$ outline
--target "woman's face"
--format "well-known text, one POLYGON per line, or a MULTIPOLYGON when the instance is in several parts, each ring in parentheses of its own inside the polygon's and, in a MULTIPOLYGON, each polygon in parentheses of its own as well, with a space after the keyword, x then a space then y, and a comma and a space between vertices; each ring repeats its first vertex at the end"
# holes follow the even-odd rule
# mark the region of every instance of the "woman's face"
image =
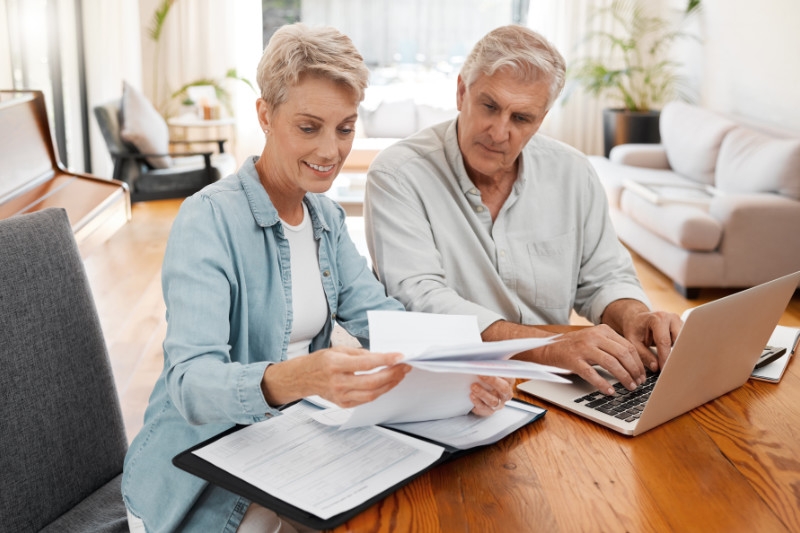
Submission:
POLYGON ((290 88, 287 100, 275 110, 269 109, 265 101, 258 99, 257 109, 262 128, 268 131, 266 145, 259 166, 266 175, 261 177, 286 194, 310 192, 319 193, 327 191, 338 174, 352 147, 358 106, 355 94, 350 88, 326 78, 317 76, 303 76, 297 86, 290 88))

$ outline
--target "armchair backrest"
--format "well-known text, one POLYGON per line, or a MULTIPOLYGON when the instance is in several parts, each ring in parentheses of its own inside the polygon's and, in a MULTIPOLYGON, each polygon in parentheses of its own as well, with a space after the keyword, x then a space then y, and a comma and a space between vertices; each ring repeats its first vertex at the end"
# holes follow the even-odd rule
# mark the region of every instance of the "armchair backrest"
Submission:
POLYGON ((133 192, 134 181, 142 174, 150 169, 144 159, 124 158, 114 154, 123 154, 138 153, 136 147, 122 140, 120 135, 121 127, 121 99, 115 99, 94 107, 94 113, 102 134, 106 143, 114 164, 113 178, 126 182, 133 192))
MULTIPOLYGON (((0 367, 0 421, 0 531, 38 531, 72 509, 121 474, 127 444, 118 397, 98 316, 80 255, 65 210, 52 208, 0 221, 0 367)), ((123 511, 116 524, 126 524, 120 495, 116 506, 123 511)))

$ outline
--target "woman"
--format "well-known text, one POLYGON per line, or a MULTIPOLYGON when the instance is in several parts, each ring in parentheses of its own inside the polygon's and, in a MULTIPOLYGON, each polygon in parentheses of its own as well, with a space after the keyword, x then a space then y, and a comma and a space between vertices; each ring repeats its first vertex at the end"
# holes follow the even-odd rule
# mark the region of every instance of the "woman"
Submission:
MULTIPOLYGON (((260 506, 171 466, 171 459, 180 452, 236 424, 251 424, 279 414, 278 406, 315 393, 345 408, 368 402, 394 387, 410 368, 397 363, 402 355, 373 353, 359 348, 329 348, 334 320, 366 345, 368 334, 367 309, 402 310, 402 305, 387 296, 348 237, 342 208, 321 194, 330 188, 352 146, 357 112, 369 74, 351 40, 332 28, 309 28, 298 23, 277 30, 265 50, 257 74, 261 92, 256 111, 267 140, 261 156, 248 159, 236 174, 209 186, 184 202, 173 225, 163 263, 163 288, 169 326, 164 344, 165 367, 153 391, 142 428, 126 456, 122 490, 132 523, 141 518, 148 531, 293 531, 293 525, 260 506), (377 367, 387 367, 377 372, 362 373, 377 367)), ((511 396, 509 383, 489 377, 475 386, 473 400, 477 414, 491 414, 491 407, 511 396)))

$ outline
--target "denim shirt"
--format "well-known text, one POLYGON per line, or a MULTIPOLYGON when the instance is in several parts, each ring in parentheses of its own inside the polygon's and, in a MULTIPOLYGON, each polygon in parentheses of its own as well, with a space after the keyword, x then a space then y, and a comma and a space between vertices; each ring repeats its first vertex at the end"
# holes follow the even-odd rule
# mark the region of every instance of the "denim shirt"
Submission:
MULTIPOLYGON (((153 390, 141 430, 134 440, 125 459, 122 491, 127 508, 143 520, 148 532, 173 531, 234 532, 250 502, 173 466, 170 460, 180 452, 237 424, 251 424, 281 413, 265 401, 259 385, 268 364, 285 360, 292 326, 292 294, 289 246, 277 213, 257 175, 254 158, 247 160, 238 173, 203 189, 183 203, 171 229, 163 264, 162 279, 168 326, 164 345, 164 368, 153 390)), ((319 270, 330 313, 322 331, 311 341, 311 352, 329 346, 334 320, 368 347, 367 309, 403 310, 402 304, 388 297, 347 234, 343 209, 323 195, 307 194, 305 198, 318 247, 319 270)))

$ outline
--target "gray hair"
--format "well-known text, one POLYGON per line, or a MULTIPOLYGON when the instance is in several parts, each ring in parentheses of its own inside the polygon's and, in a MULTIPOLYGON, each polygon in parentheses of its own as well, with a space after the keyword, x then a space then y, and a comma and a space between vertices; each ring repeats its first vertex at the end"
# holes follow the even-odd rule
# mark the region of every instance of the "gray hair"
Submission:
POLYGON ((566 74, 566 64, 562 55, 553 45, 537 32, 520 25, 507 25, 492 30, 475 45, 463 64, 460 75, 467 87, 471 86, 481 74, 490 76, 500 69, 506 69, 516 75, 520 80, 532 82, 550 80, 550 92, 547 107, 549 111, 564 87, 566 74))
POLYGON ((359 102, 363 100, 369 77, 369 72, 362 57, 349 38, 333 27, 310 27, 300 23, 281 26, 270 39, 263 53, 257 69, 257 79, 262 97, 271 108, 275 109, 287 100, 289 89, 297 84, 302 76, 308 74, 324 77, 350 88, 359 102))

